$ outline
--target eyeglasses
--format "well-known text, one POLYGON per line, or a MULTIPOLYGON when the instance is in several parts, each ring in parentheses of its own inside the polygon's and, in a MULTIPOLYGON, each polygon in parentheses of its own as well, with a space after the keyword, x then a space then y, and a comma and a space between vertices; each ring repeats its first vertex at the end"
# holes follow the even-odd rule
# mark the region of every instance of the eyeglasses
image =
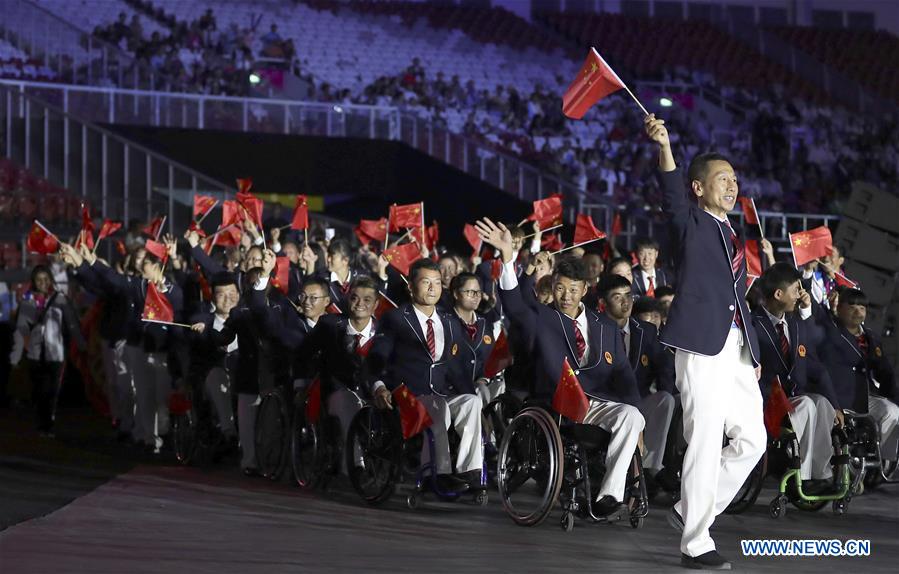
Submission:
POLYGON ((482 291, 478 290, 459 290, 458 292, 465 296, 470 297, 479 297, 482 295, 482 291))
POLYGON ((307 295, 301 294, 299 297, 301 301, 309 301, 313 303, 314 304, 319 300, 321 300, 326 298, 329 296, 321 296, 307 295))

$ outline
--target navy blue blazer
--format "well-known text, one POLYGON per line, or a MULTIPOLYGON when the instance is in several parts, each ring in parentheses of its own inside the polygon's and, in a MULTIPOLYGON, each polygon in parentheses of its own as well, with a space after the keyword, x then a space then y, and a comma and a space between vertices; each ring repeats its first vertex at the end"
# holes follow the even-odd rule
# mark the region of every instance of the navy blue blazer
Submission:
POLYGON ((589 355, 588 364, 578 368, 573 320, 552 307, 543 305, 533 308, 524 301, 519 286, 509 290, 498 289, 499 295, 513 328, 520 330, 525 343, 535 356, 536 372, 535 394, 540 398, 549 398, 553 396, 562 371, 563 362, 566 356, 586 394, 595 399, 637 405, 640 399, 634 374, 629 363, 623 340, 618 334, 617 324, 589 309, 583 310, 587 314, 589 355))
MULTIPOLYGON (((354 351, 354 338, 347 334, 347 326, 350 320, 344 315, 330 314, 321 317, 312 330, 304 339, 299 349, 299 360, 307 365, 307 369, 316 372, 321 379, 326 395, 342 387, 358 393, 367 392, 368 375, 366 371, 367 363, 361 355, 354 351)), ((372 317, 372 336, 377 335, 378 325, 377 318, 372 317)))
MULTIPOLYGON (((632 293, 637 296, 642 296, 646 295, 645 282, 645 276, 641 267, 638 265, 632 268, 633 279, 632 284, 632 293)), ((656 268, 654 288, 664 286, 674 286, 673 274, 663 268, 656 268)))
POLYGON ((480 378, 484 377, 484 370, 486 362, 492 352, 495 342, 493 338, 493 323, 488 321, 481 315, 476 315, 476 330, 474 338, 470 338, 461 319, 453 311, 452 316, 456 322, 459 334, 459 339, 463 342, 459 346, 461 369, 473 382, 480 378))
POLYGON ((675 382, 674 355, 665 347, 658 342, 658 331, 654 324, 631 317, 629 321, 630 327, 630 337, 629 362, 634 372, 640 396, 644 398, 652 393, 650 386, 655 382, 657 391, 665 391, 673 395, 677 393, 675 382))
POLYGON ((819 359, 811 336, 813 319, 802 320, 794 312, 786 315, 790 344, 790 360, 786 361, 781 352, 779 333, 764 309, 760 308, 754 312, 752 318, 759 337, 761 356, 762 376, 759 382, 764 401, 768 399, 773 381, 778 377, 787 396, 792 397, 811 392, 823 395, 835 409, 840 409, 840 401, 835 391, 829 374, 819 359))
POLYGON ((444 349, 439 361, 434 361, 428 350, 426 340, 411 303, 406 303, 383 316, 380 329, 375 336, 367 358, 371 384, 380 379, 391 391, 403 384, 416 396, 434 394, 447 397, 475 393, 473 382, 462 372, 460 359, 461 347, 465 344, 458 323, 449 315, 440 311, 435 311, 436 317, 442 322, 444 333, 444 349))
POLYGON ((735 275, 732 269, 733 244, 728 227, 688 200, 681 170, 677 169, 671 172, 659 172, 663 193, 663 211, 668 219, 675 262, 679 278, 674 299, 660 337, 662 343, 677 349, 708 356, 717 355, 724 348, 736 311, 742 319, 754 366, 758 366, 760 354, 757 337, 746 300, 746 260, 735 275))
POLYGON ((851 335, 845 328, 831 321, 825 323, 825 338, 820 349, 820 356, 831 377, 835 391, 843 408, 849 408, 857 412, 864 413, 868 412, 868 395, 871 391, 896 403, 898 402, 893 369, 883 351, 882 343, 877 335, 865 327, 864 334, 868 343, 867 358, 860 350, 855 336, 851 335))

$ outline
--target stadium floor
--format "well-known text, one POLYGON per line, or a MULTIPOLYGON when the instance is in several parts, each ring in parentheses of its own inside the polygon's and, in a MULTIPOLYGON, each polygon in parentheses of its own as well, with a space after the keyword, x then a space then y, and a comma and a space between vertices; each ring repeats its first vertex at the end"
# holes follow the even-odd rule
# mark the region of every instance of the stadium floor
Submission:
MULTIPOLYGON (((495 494, 486 508, 468 502, 440 503, 430 499, 416 511, 408 510, 399 494, 381 508, 365 508, 342 481, 325 494, 302 492, 286 483, 244 478, 236 468, 220 466, 207 470, 179 467, 168 459, 150 462, 128 455, 128 450, 105 439, 98 418, 80 411, 62 415, 59 427, 79 421, 79 432, 51 442, 23 430, 24 419, 0 410, 0 526, 0 571, 9 573, 120 572, 345 572, 349 571, 498 572, 577 572, 586 569, 613 572, 684 572, 679 566, 678 535, 666 524, 665 508, 653 507, 642 530, 623 525, 591 525, 579 522, 569 534, 558 528, 558 512, 537 528, 518 528, 504 514, 495 494)), ((767 485, 755 507, 744 515, 720 517, 713 531, 719 550, 743 572, 819 572, 828 567, 840 572, 894 572, 899 558, 899 486, 881 488, 854 499, 847 515, 838 518, 827 509, 811 514, 790 507, 785 518, 775 521, 767 516, 767 504, 773 496, 773 481, 767 485), (855 558, 753 558, 740 555, 740 539, 871 539, 871 556, 855 558)))

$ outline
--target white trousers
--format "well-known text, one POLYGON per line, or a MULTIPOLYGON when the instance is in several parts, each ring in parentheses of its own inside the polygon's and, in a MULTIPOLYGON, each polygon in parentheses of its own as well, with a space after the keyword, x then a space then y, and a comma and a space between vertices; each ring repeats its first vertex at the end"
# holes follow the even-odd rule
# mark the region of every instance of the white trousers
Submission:
POLYGON ((871 394, 868 401, 870 414, 875 420, 881 433, 881 458, 885 460, 897 460, 897 450, 899 450, 899 406, 888 399, 880 396, 871 394))
POLYGON ((591 399, 583 423, 598 426, 611 434, 606 456, 605 465, 606 471, 597 496, 597 501, 604 495, 613 496, 618 502, 623 502, 630 465, 639 441, 639 433, 645 428, 645 421, 638 408, 625 404, 591 399))
POLYGON ((675 359, 676 377, 683 409, 684 438, 688 444, 683 463, 681 499, 674 507, 684 520, 681 549, 684 554, 694 557, 716 549, 708 530, 717 515, 723 512, 765 451, 767 440, 763 419, 762 397, 749 354, 748 346, 742 345, 743 334, 737 329, 731 329, 723 349, 717 356, 705 356, 678 350, 675 359), (722 430, 731 440, 722 450, 722 430))
POLYGON ((101 346, 104 365, 104 372, 107 383, 106 387, 110 408, 111 416, 119 421, 118 429, 123 432, 132 432, 134 425, 134 390, 132 378, 125 359, 125 340, 115 341, 114 346, 110 346, 105 340, 101 346))
POLYGON ((645 421, 644 436, 644 443, 646 454, 643 458, 643 467, 652 473, 658 472, 663 467, 663 459, 666 447, 668 434, 676 407, 676 399, 666 391, 657 391, 642 399, 638 407, 645 421))
POLYGON ((800 476, 801 480, 818 479, 828 479, 832 477, 832 470, 830 461, 833 451, 831 433, 835 417, 835 410, 827 399, 819 394, 811 393, 790 398, 795 411, 788 413, 791 424, 799 442, 800 458, 800 476))
POLYGON ((476 392, 482 403, 482 408, 486 406, 499 395, 505 392, 505 378, 493 380, 488 384, 484 383, 482 378, 476 381, 476 392))
POLYGON ((235 436, 236 434, 230 388, 230 379, 227 372, 224 368, 216 366, 212 368, 207 375, 204 382, 204 386, 207 398, 210 402, 215 410, 218 419, 219 427, 223 435, 229 438, 235 436))
MULTIPOLYGON (((460 473, 475 470, 481 470, 483 466, 481 399, 471 393, 448 398, 435 395, 425 395, 417 397, 427 410, 433 422, 431 428, 434 437, 435 463, 437 474, 451 474, 452 470, 447 433, 451 423, 461 438, 456 459, 456 471, 460 473)), ((423 466, 430 461, 428 441, 425 440, 422 449, 421 461, 423 466)))
POLYGON ((252 468, 257 470, 258 466, 256 459, 255 446, 255 425, 258 406, 262 403, 259 395, 253 394, 238 393, 238 419, 239 441, 242 455, 240 465, 242 469, 252 468))
POLYGON ((154 445, 158 448, 163 444, 160 437, 169 431, 168 399, 171 392, 171 381, 167 366, 166 353, 148 353, 139 347, 128 345, 125 350, 134 383, 135 399, 135 424, 133 434, 135 441, 154 445))
MULTIPOLYGON (((364 405, 362 399, 354 392, 344 387, 340 387, 329 394, 327 405, 327 412, 332 416, 336 417, 338 421, 340 429, 340 445, 346 445, 346 441, 348 429, 353 418, 356 414, 364 405)), ((342 473, 346 475, 346 467, 345 456, 340 456, 340 468, 342 473)), ((355 447, 357 464, 361 467, 363 461, 358 446, 355 447)))

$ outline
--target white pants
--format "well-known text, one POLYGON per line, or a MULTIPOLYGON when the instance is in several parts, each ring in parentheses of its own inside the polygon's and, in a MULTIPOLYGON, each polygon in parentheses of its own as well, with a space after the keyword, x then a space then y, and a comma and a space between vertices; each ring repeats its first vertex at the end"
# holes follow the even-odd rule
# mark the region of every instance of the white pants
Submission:
POLYGON ((675 357, 676 378, 683 408, 684 437, 688 445, 683 462, 681 499, 674 507, 684 520, 681 549, 684 554, 694 557, 716 549, 708 530, 717 516, 725 509, 765 451, 767 440, 763 419, 762 397, 749 354, 748 346, 742 345, 743 334, 737 329, 731 329, 723 349, 717 356, 705 356, 678 350, 675 357), (722 430, 731 440, 722 450, 722 430))
MULTIPOLYGON (((336 417, 338 421, 340 429, 340 440, 342 445, 347 445, 346 441, 348 429, 353 418, 356 414, 364 405, 362 399, 354 392, 344 387, 340 387, 329 394, 327 405, 327 410, 330 415, 336 417)), ((358 446, 354 445, 356 453, 356 460, 358 465, 362 466, 363 461, 358 446)), ((346 467, 345 456, 340 456, 340 467, 342 473, 346 474, 346 467)))
POLYGON ((605 465, 606 471, 597 498, 597 502, 603 495, 609 495, 623 503, 630 465, 639 441, 639 433, 645 428, 645 420, 637 408, 626 404, 593 400, 591 398, 583 423, 598 426, 611 434, 606 456, 605 465))
MULTIPOLYGON (((427 410, 433 422, 430 428, 434 437, 435 465, 437 474, 451 474, 452 470, 447 432, 452 424, 461 438, 455 466, 458 473, 483 469, 483 460, 481 399, 471 393, 448 398, 435 395, 425 395, 417 397, 427 410)), ((428 441, 425 440, 422 449, 421 461, 423 466, 430 461, 428 441)))
POLYGON ((503 378, 497 380, 493 380, 488 384, 484 383, 482 378, 476 381, 476 391, 477 395, 481 400, 482 408, 486 406, 499 395, 505 392, 505 379, 503 378))
POLYGON ((833 451, 831 435, 835 417, 835 410, 826 398, 818 394, 811 393, 794 397, 789 400, 796 409, 788 414, 791 424, 799 442, 800 458, 800 476, 801 480, 818 479, 828 479, 832 477, 832 472, 830 461, 833 451))
POLYGON ((221 367, 213 367, 207 375, 204 382, 204 386, 207 398, 210 402, 215 410, 218 420, 220 429, 223 435, 229 438, 236 435, 230 389, 230 379, 226 370, 221 367))
POLYGON ((114 341, 112 347, 105 340, 101 346, 104 365, 104 372, 107 383, 106 387, 111 416, 119 421, 118 431, 131 433, 134 426, 134 390, 132 378, 125 359, 125 340, 114 341))
POLYGON ((259 395, 253 394, 238 393, 238 418, 239 440, 242 455, 240 465, 242 469, 252 468, 257 470, 258 466, 256 459, 255 446, 255 425, 258 406, 262 403, 259 395))
POLYGON ((139 347, 127 345, 126 352, 134 383, 135 397, 135 425, 133 433, 135 441, 161 446, 161 436, 166 434, 169 429, 168 399, 171 392, 171 381, 167 366, 165 353, 148 353, 139 347))
POLYGON ((663 465, 663 459, 667 442, 667 438, 676 406, 676 401, 672 395, 666 391, 657 391, 642 399, 638 407, 645 421, 644 438, 644 443, 646 454, 643 458, 643 467, 652 473, 659 471, 663 465))
POLYGON ((899 450, 899 406, 886 398, 871 394, 868 401, 870 414, 874 419, 880 431, 881 439, 881 458, 885 460, 897 460, 897 450, 899 450))

